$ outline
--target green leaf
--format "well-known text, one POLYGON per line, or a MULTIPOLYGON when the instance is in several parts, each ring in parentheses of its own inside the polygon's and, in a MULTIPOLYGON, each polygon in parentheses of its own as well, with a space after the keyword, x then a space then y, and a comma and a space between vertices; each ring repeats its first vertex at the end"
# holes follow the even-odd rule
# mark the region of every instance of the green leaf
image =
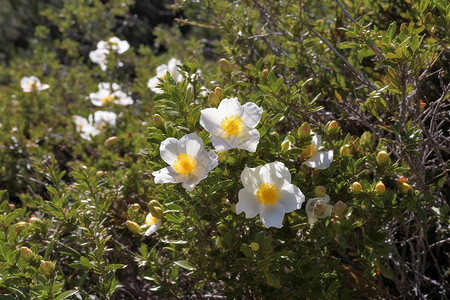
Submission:
POLYGON ((176 261, 173 263, 181 267, 190 271, 196 270, 196 269, 192 264, 187 261, 183 260, 178 260, 180 261, 176 261))
POLYGON ((390 24, 386 33, 386 37, 388 38, 387 43, 390 44, 394 38, 395 37, 396 29, 396 23, 395 21, 390 24))
POLYGON ((122 269, 126 267, 126 265, 122 264, 110 264, 106 269, 107 272, 119 269, 122 269))
POLYGON ((254 258, 255 256, 254 252, 251 249, 247 244, 243 243, 242 243, 240 247, 240 249, 244 254, 246 256, 250 258, 254 258))
POLYGON ((336 240, 340 247, 344 250, 347 248, 347 244, 345 239, 342 235, 338 235, 336 238, 336 240))
POLYGON ((67 298, 78 293, 78 291, 76 290, 67 290, 56 297, 55 300, 62 300, 67 298))
POLYGON ((325 245, 333 240, 334 239, 330 236, 324 236, 320 238, 317 242, 317 246, 321 246, 325 245))
POLYGON ((267 280, 268 284, 276 288, 281 288, 281 284, 279 280, 271 273, 267 271, 265 272, 265 276, 267 280))

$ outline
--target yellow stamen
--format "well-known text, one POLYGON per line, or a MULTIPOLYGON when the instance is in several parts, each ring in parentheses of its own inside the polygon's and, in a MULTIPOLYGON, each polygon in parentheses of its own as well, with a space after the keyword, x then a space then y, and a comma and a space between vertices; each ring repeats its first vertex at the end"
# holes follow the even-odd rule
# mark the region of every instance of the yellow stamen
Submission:
POLYGON ((164 81, 165 81, 167 76, 166 75, 166 74, 163 75, 159 77, 159 78, 164 81))
POLYGON ((314 146, 315 145, 311 144, 303 148, 303 152, 301 154, 301 158, 305 160, 310 158, 315 155, 318 151, 317 150, 314 146))
POLYGON ((104 105, 109 103, 113 101, 115 98, 115 96, 111 94, 107 96, 101 98, 101 100, 104 105))
POLYGON ((196 166, 196 162, 194 158, 190 155, 184 153, 179 155, 178 155, 176 160, 174 164, 174 167, 177 172, 182 175, 187 175, 193 172, 196 166))
POLYGON ((278 201, 280 197, 280 193, 278 188, 273 184, 269 183, 264 183, 259 187, 257 191, 256 196, 258 200, 259 201, 266 205, 273 205, 278 201))
POLYGON ((223 129, 227 134, 234 135, 241 135, 242 128, 243 128, 242 118, 238 117, 237 113, 228 117, 226 117, 221 121, 221 125, 223 129))
POLYGON ((151 215, 152 214, 148 214, 146 218, 145 223, 149 226, 151 226, 157 223, 159 220, 151 215))

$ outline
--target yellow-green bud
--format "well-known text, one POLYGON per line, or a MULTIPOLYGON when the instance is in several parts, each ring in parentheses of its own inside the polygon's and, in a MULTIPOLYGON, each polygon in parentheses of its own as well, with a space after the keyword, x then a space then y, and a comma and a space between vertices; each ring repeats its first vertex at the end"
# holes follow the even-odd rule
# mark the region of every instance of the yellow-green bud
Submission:
POLYGON ((163 218, 163 212, 164 210, 162 205, 156 200, 151 200, 149 203, 149 209, 152 216, 160 220, 163 218))
POLYGON ((27 247, 21 247, 20 252, 20 256, 23 260, 28 261, 32 259, 34 255, 33 251, 27 247))
POLYGON ((318 197, 324 197, 326 194, 326 188, 323 186, 317 186, 315 189, 315 196, 318 197))
POLYGON ((300 138, 301 139, 305 139, 310 137, 310 133, 311 127, 310 129, 310 124, 306 122, 304 122, 300 127, 298 130, 298 134, 300 138))
POLYGON ((347 205, 343 202, 342 201, 338 201, 333 207, 333 214, 337 216, 342 216, 346 209, 347 209, 347 205))
POLYGON ((259 244, 255 242, 251 242, 250 247, 254 252, 257 252, 258 251, 260 246, 259 245, 259 244))
POLYGON ((345 145, 340 148, 340 155, 343 156, 351 155, 351 146, 348 144, 345 145))
POLYGON ((223 93, 223 89, 219 87, 216 87, 214 91, 214 92, 220 101, 221 100, 222 100, 224 95, 223 93))
POLYGON ((362 185, 358 182, 354 182, 352 185, 352 192, 354 193, 358 193, 362 191, 363 189, 362 185))
POLYGON ((286 140, 282 142, 281 146, 281 150, 284 152, 288 150, 290 146, 290 141, 288 140, 286 140))
POLYGON ((229 74, 232 72, 232 67, 229 61, 223 58, 219 60, 219 69, 220 69, 222 73, 229 74))
POLYGON ((218 159, 221 162, 226 162, 226 161, 228 158, 228 152, 226 151, 220 151, 217 153, 218 159))
POLYGON ((118 140, 117 136, 112 136, 105 140, 104 145, 107 147, 109 147, 116 143, 118 140))
POLYGON ((214 107, 219 105, 220 101, 220 100, 216 93, 212 92, 209 95, 209 101, 208 99, 210 106, 214 107))
POLYGON ((40 265, 40 269, 43 275, 45 275, 47 277, 51 276, 53 272, 55 267, 53 263, 54 262, 48 261, 42 261, 40 265))
POLYGON ((217 227, 218 232, 222 235, 226 232, 228 231, 228 226, 224 224, 219 224, 217 227))
POLYGON ((268 78, 269 70, 268 69, 264 69, 262 72, 262 76, 264 80, 267 80, 268 78))
POLYGON ((380 183, 379 181, 375 188, 376 191, 381 194, 385 192, 386 190, 385 186, 381 180, 380 183))
POLYGON ((366 148, 371 146, 373 142, 373 135, 369 132, 367 131, 363 133, 360 139, 360 145, 366 148))
POLYGON ((399 182, 397 185, 398 188, 402 193, 407 194, 409 190, 413 189, 412 188, 408 183, 404 182, 399 182))
POLYGON ((274 137, 278 140, 279 138, 279 134, 276 132, 274 131, 269 134, 274 137))
POLYGON ((381 165, 385 165, 389 164, 390 160, 389 154, 385 151, 380 151, 377 155, 376 159, 377 163, 381 165))
POLYGON ((326 127, 326 131, 329 135, 333 135, 337 134, 340 128, 338 123, 336 123, 338 122, 334 120, 329 122, 328 123, 326 127))
POLYGON ((28 224, 27 223, 23 221, 19 221, 18 223, 14 224, 14 229, 16 233, 19 233, 20 232, 26 228, 28 224))
POLYGON ((162 116, 158 114, 154 114, 153 117, 153 119, 155 127, 160 128, 164 127, 164 120, 162 116))
POLYGON ((126 223, 127 228, 132 232, 136 234, 140 234, 142 232, 142 228, 135 222, 130 220, 127 220, 126 223))

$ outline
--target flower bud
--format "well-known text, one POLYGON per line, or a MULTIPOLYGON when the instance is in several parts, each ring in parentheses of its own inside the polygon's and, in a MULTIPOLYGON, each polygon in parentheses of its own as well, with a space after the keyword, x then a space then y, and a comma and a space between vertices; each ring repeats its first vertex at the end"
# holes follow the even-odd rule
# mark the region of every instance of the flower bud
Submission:
POLYGON ((112 136, 105 140, 104 145, 107 147, 109 147, 116 143, 118 140, 117 136, 112 136))
POLYGON ((214 91, 214 92, 220 101, 221 100, 222 100, 224 95, 223 90, 222 88, 218 87, 216 87, 214 91))
POLYGON ((228 152, 226 151, 220 151, 217 153, 218 159, 221 162, 226 162, 226 161, 228 158, 228 152))
POLYGON ((278 140, 279 138, 279 134, 276 132, 274 131, 269 134, 274 137, 278 140))
POLYGON ((345 145, 341 147, 339 152, 341 156, 346 156, 351 155, 351 146, 348 144, 345 145))
POLYGON ((164 127, 164 120, 162 116, 158 114, 154 114, 153 117, 153 119, 155 127, 160 128, 164 127))
POLYGON ((20 256, 23 260, 28 261, 29 261, 33 258, 34 254, 32 250, 27 247, 21 247, 20 252, 20 256))
POLYGON ((318 197, 324 197, 326 194, 326 188, 323 186, 317 186, 315 189, 315 196, 318 197))
POLYGON ((420 103, 419 104, 421 112, 422 111, 424 111, 422 110, 426 107, 426 103, 421 99, 420 98, 420 103))
POLYGON ((25 229, 26 228, 28 224, 26 222, 22 221, 21 221, 17 223, 13 226, 15 232, 18 233, 25 229))
POLYGON ((369 132, 367 131, 363 133, 360 139, 360 145, 367 148, 371 146, 373 142, 373 135, 369 132))
POLYGON ((135 222, 128 220, 127 219, 126 224, 127 228, 132 232, 136 234, 140 234, 142 232, 142 228, 135 222))
POLYGON ((352 192, 354 193, 358 193, 362 191, 363 189, 362 185, 358 182, 354 182, 352 185, 352 192))
POLYGON ((48 261, 42 261, 40 265, 40 269, 43 275, 45 275, 47 277, 51 276, 53 272, 55 267, 53 263, 54 262, 48 261))
POLYGON ((229 61, 223 58, 219 60, 219 69, 220 69, 222 73, 226 74, 230 74, 232 71, 232 67, 229 61))
POLYGON ((286 139, 286 140, 283 141, 281 145, 281 150, 284 152, 288 150, 289 150, 290 146, 290 141, 286 139))
POLYGON ((389 164, 390 160, 389 154, 385 151, 380 151, 377 155, 376 160, 379 165, 385 165, 389 164))
POLYGON ((304 122, 299 128, 297 132, 300 138, 301 139, 305 139, 310 137, 310 124, 306 122, 304 122))
POLYGON ((209 95, 209 99, 208 99, 210 106, 215 107, 219 105, 220 101, 220 100, 216 93, 215 92, 211 92, 209 95))
POLYGON ((268 78, 269 70, 268 69, 264 69, 262 72, 262 76, 264 80, 267 80, 268 78))
POLYGON ((332 135, 333 135, 337 134, 340 128, 338 123, 336 123, 338 122, 334 120, 332 121, 331 121, 327 124, 326 129, 327 134, 332 135))
POLYGON ((163 217, 163 206, 156 200, 151 200, 149 203, 149 209, 152 216, 159 220, 161 220, 163 217))
POLYGON ((381 180, 376 186, 375 189, 377 192, 381 194, 385 192, 386 190, 385 186, 381 180))
POLYGON ((228 231, 228 226, 224 224, 219 224, 217 227, 218 232, 222 235, 228 231))
POLYGON ((398 188, 402 193, 407 194, 409 190, 413 189, 412 188, 408 183, 404 182, 399 182, 397 185, 398 188))
POLYGON ((33 215, 28 219, 29 224, 30 223, 39 222, 43 221, 41 219, 33 215))
POLYGON ((258 251, 260 246, 259 245, 259 244, 255 242, 251 242, 250 247, 254 252, 257 252, 258 251))
POLYGON ((333 207, 333 214, 337 216, 342 216, 346 209, 347 209, 347 205, 343 202, 342 201, 338 201, 333 207))

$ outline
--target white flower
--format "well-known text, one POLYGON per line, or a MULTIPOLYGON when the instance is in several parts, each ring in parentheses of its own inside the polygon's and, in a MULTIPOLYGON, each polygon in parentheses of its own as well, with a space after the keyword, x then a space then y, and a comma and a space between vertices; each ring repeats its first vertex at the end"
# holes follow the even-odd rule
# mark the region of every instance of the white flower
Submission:
POLYGON ((122 91, 120 85, 115 83, 109 84, 111 83, 102 82, 104 83, 99 83, 98 87, 99 91, 95 93, 90 93, 89 97, 93 105, 98 106, 102 106, 112 102, 112 103, 120 105, 128 105, 133 104, 132 98, 122 91))
POLYGON ((299 188, 291 183, 291 174, 284 164, 278 161, 254 168, 245 167, 241 175, 241 180, 245 188, 240 190, 238 195, 239 201, 236 205, 236 213, 245 212, 246 218, 252 218, 259 214, 262 222, 266 228, 272 227, 281 228, 283 219, 285 214, 301 208, 302 204, 305 200, 305 197, 299 188))
POLYGON ((148 87, 154 92, 158 94, 164 93, 162 92, 164 91, 156 86, 160 83, 159 79, 160 79, 164 80, 167 72, 169 72, 174 80, 176 81, 174 82, 179 82, 183 80, 183 76, 179 73, 177 65, 181 65, 182 63, 178 59, 174 58, 173 58, 171 59, 170 59, 167 65, 163 64, 157 67, 156 72, 156 76, 149 79, 148 83, 148 87))
POLYGON ((34 76, 29 76, 31 77, 24 77, 22 78, 20 83, 22 88, 24 92, 29 93, 33 91, 37 91, 38 92, 49 88, 50 87, 48 84, 44 84, 40 82, 39 78, 38 78, 34 76))
POLYGON ((255 152, 259 142, 260 134, 255 128, 260 121, 263 109, 252 102, 248 102, 241 106, 237 98, 224 98, 221 102, 218 108, 208 108, 201 111, 200 124, 211 134, 210 138, 213 145, 217 151, 223 151, 235 148, 240 148, 251 152, 255 152))
POLYGON ((125 40, 121 40, 117 37, 112 37, 107 40, 109 41, 99 41, 97 45, 97 49, 102 49, 111 50, 119 54, 122 54, 127 51, 130 47, 129 43, 125 40))
POLYGON ((325 218, 331 216, 333 206, 327 203, 331 200, 330 199, 328 195, 323 196, 325 197, 313 198, 308 200, 306 206, 306 212, 308 216, 308 221, 311 226, 312 226, 317 222, 318 218, 325 218))
POLYGON ((153 173, 155 183, 181 183, 185 190, 192 191, 199 182, 207 177, 208 173, 218 165, 217 155, 212 151, 207 152, 204 147, 202 139, 195 133, 191 133, 186 135, 179 140, 172 138, 168 138, 161 143, 160 150, 160 154, 162 158, 169 166, 153 173))
POLYGON ((100 134, 102 129, 108 125, 115 127, 117 115, 113 112, 100 111, 96 111, 93 115, 89 115, 88 119, 80 116, 73 116, 73 117, 77 130, 82 138, 91 141, 91 136, 95 136, 100 134))
POLYGON ((106 71, 107 67, 107 57, 109 53, 109 50, 105 49, 97 49, 90 52, 89 55, 90 58, 93 63, 101 65, 100 66, 102 71, 106 71))
POLYGON ((145 225, 141 226, 143 228, 148 228, 145 233, 145 236, 148 236, 152 234, 161 226, 162 222, 162 220, 158 219, 155 217, 150 213, 148 213, 147 217, 146 215, 145 225))
POLYGON ((333 160, 333 150, 325 151, 319 151, 322 145, 322 139, 320 135, 314 134, 311 144, 305 148, 305 154, 308 158, 304 163, 308 166, 312 168, 320 169, 324 169, 328 168, 333 160))

